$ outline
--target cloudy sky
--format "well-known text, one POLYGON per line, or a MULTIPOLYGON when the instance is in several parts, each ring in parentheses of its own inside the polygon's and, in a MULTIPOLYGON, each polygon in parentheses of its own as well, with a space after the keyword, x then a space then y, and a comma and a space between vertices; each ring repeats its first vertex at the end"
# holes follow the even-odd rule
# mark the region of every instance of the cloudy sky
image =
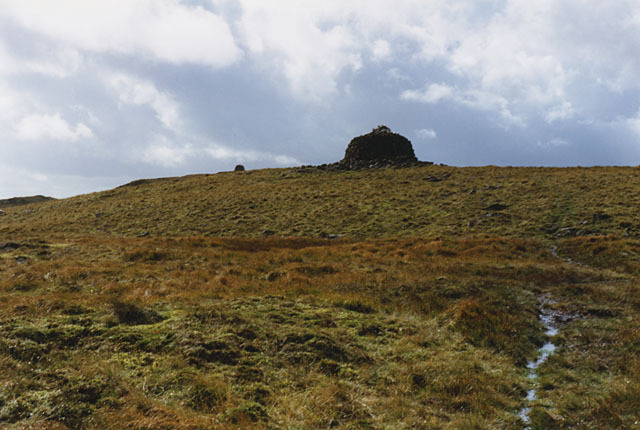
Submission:
POLYGON ((279 167, 339 161, 350 139, 382 123, 411 139, 418 158, 453 165, 640 165, 640 2, 633 0, 320 0, 0 0, 0 197, 41 194, 63 197, 110 188, 134 179, 231 170, 238 162, 249 168, 279 167))

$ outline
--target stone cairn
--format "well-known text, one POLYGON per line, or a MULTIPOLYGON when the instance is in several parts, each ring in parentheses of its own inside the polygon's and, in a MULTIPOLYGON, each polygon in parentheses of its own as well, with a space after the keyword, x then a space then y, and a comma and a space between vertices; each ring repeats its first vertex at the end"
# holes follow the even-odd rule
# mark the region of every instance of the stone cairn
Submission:
POLYGON ((349 170, 368 168, 385 167, 410 167, 418 164, 419 162, 415 155, 411 142, 405 137, 393 132, 385 125, 380 125, 367 134, 353 138, 346 149, 344 159, 338 162, 349 170))
MULTIPOLYGON (((317 166, 316 169, 333 171, 356 170, 372 168, 397 167, 408 167, 434 164, 430 162, 422 162, 417 159, 410 141, 399 134, 392 132, 386 125, 380 125, 367 134, 353 138, 347 147, 344 158, 339 162, 317 166)), ((299 170, 303 172, 311 171, 315 166, 302 166, 299 170)))

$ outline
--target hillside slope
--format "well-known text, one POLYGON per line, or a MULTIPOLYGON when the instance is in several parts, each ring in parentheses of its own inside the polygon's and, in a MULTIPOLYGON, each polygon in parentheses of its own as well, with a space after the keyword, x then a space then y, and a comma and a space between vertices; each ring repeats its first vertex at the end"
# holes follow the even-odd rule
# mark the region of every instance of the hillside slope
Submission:
POLYGON ((640 169, 627 167, 561 168, 519 168, 503 167, 459 168, 435 165, 402 169, 378 169, 342 172, 326 172, 314 169, 273 169, 137 181, 112 190, 44 203, 25 210, 20 208, 6 209, 7 215, 0 220, 0 234, 51 233, 82 235, 97 234, 134 236, 140 234, 257 237, 267 231, 279 236, 308 236, 338 235, 355 238, 361 237, 464 236, 488 233, 493 235, 562 237, 595 234, 636 235, 640 230, 640 224, 635 216, 639 203, 640 169))
POLYGON ((331 172, 310 168, 276 169, 136 181, 113 190, 2 210, 0 228, 0 429, 184 430, 225 429, 531 429, 637 428, 640 405, 640 226, 637 216, 640 170, 633 168, 572 169, 422 166, 413 168, 331 172), (551 342, 557 350, 541 363, 541 354, 551 342), (535 377, 529 365, 538 361, 535 377))

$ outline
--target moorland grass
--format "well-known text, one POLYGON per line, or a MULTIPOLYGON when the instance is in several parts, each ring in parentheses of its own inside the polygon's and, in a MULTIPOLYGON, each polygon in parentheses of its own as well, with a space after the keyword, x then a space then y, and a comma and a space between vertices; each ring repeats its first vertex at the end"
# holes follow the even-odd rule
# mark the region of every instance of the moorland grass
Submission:
POLYGON ((338 173, 284 169, 143 181, 110 191, 7 210, 0 222, 0 427, 11 429, 139 429, 284 428, 399 429, 522 428, 521 407, 531 406, 531 428, 635 428, 640 407, 640 303, 637 279, 640 256, 634 213, 636 168, 553 169, 481 168, 456 169, 443 166, 338 173), (526 364, 547 339, 539 319, 541 296, 563 316, 555 342, 559 349, 539 369, 538 399, 529 405, 524 397, 530 387, 526 364), (321 237, 333 234, 344 235, 336 240, 321 237), (276 233, 264 238, 264 229, 276 233))
POLYGON ((560 238, 578 235, 603 234, 634 236, 640 233, 636 212, 639 203, 640 169, 628 167, 558 168, 519 168, 477 167, 459 168, 433 165, 413 168, 331 172, 309 169, 271 169, 137 181, 112 190, 38 204, 7 209, 0 223, 0 234, 37 237, 44 234, 65 237, 94 235, 133 236, 146 234, 224 237, 261 237, 266 230, 280 236, 319 237, 325 235, 339 235, 350 238, 393 237, 457 237, 484 234, 503 236, 560 238))

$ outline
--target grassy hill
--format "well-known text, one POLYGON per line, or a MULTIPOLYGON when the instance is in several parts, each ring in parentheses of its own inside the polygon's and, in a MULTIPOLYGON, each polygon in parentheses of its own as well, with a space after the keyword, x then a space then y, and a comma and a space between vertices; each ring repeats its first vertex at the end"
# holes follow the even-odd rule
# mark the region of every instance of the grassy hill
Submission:
POLYGON ((330 172, 310 168, 262 170, 137 181, 109 191, 5 209, 0 226, 0 427, 11 429, 208 429, 212 428, 357 429, 521 429, 525 425, 520 411, 529 406, 531 428, 636 428, 640 406, 640 245, 637 213, 640 170, 633 168, 458 168, 433 165, 412 168, 330 172), (540 367, 536 381, 529 379, 526 365, 549 338, 539 317, 544 306, 557 313, 556 353, 540 367), (538 399, 529 402, 525 395, 535 385, 538 399))
POLYGON ((324 234, 335 234, 347 237, 405 237, 434 235, 461 236, 487 234, 526 237, 561 237, 598 233, 637 234, 640 229, 636 214, 639 203, 640 169, 620 167, 568 168, 458 168, 443 166, 427 166, 405 169, 379 169, 342 172, 326 172, 313 169, 273 169, 137 181, 113 190, 45 203, 26 211, 16 208, 0 223, 0 233, 46 232, 79 235, 134 235, 147 232, 153 235, 194 235, 239 237, 259 237, 266 229, 280 236, 318 237, 324 234))

